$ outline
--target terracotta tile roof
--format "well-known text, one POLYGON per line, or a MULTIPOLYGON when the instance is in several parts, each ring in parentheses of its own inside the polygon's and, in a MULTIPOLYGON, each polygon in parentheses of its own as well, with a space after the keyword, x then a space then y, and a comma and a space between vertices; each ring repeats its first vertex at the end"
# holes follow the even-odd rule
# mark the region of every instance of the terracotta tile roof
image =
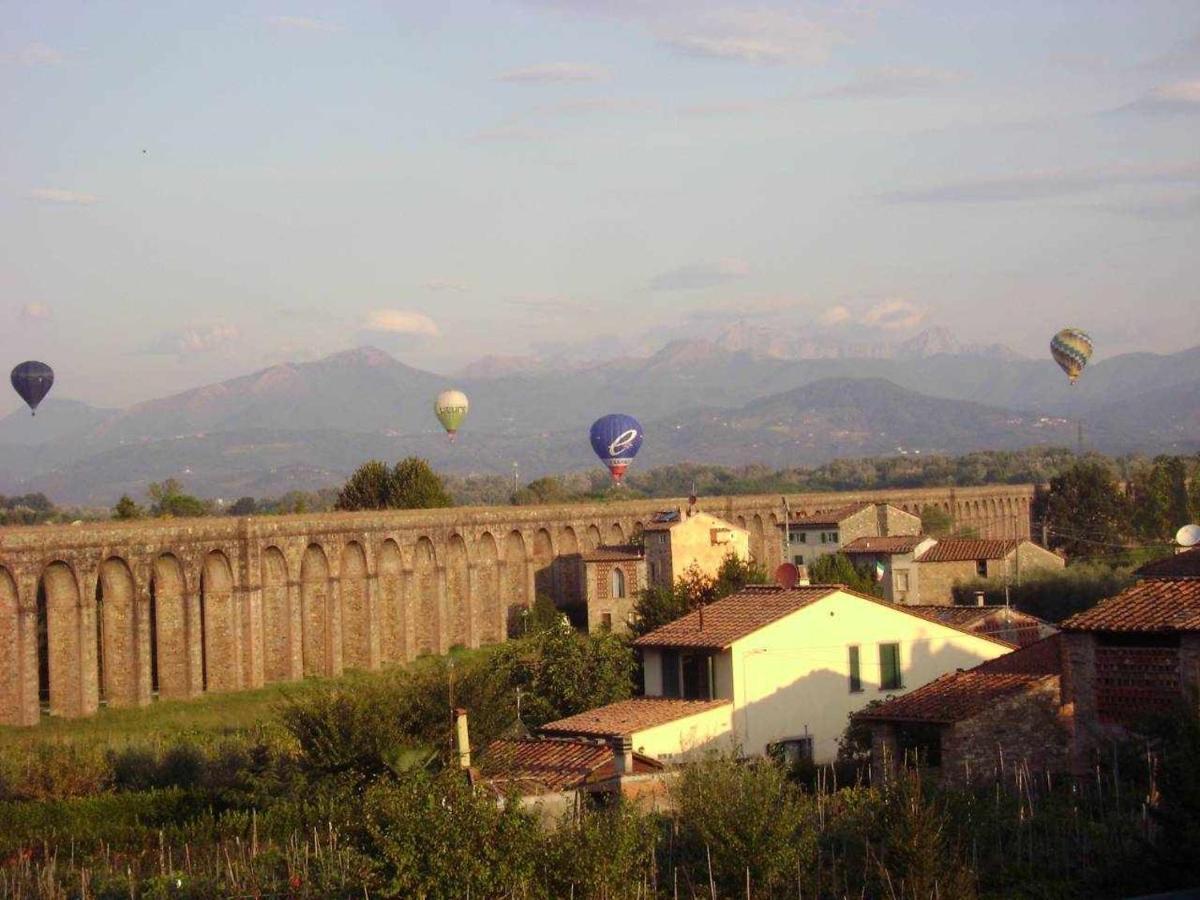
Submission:
MULTIPOLYGON (((839 591, 884 607, 931 621, 938 621, 907 606, 892 604, 883 599, 854 591, 843 584, 799 586, 789 590, 777 585, 750 585, 738 592, 704 607, 702 630, 699 611, 693 611, 635 640, 634 647, 690 647, 702 649, 724 649, 757 630, 839 591)), ((1016 646, 1006 640, 971 630, 953 623, 938 622, 947 627, 1009 647, 1016 646)))
POLYGON ((838 585, 798 586, 788 591, 776 585, 746 586, 741 591, 705 606, 702 611, 693 611, 635 640, 633 645, 641 647, 655 646, 721 649, 765 626, 835 592, 838 585))
MULTIPOLYGON (((486 748, 479 767, 480 773, 488 784, 500 794, 512 790, 525 795, 571 790, 592 782, 602 781, 615 776, 614 752, 610 746, 602 742, 582 740, 532 738, 516 740, 495 740, 486 748)), ((664 767, 657 760, 634 753, 634 774, 640 774, 660 770, 664 767)))
POLYGON ((1200 578, 1148 578, 1140 581, 1113 597, 1102 601, 1092 608, 1071 617, 1062 623, 1063 630, 1080 631, 1153 632, 1200 632, 1200 578))
POLYGON ((850 516, 874 505, 869 502, 859 502, 821 512, 805 515, 797 515, 791 519, 791 524, 806 526, 834 526, 850 516))
POLYGON ((631 545, 599 545, 593 550, 582 555, 583 560, 589 562, 638 560, 644 557, 644 551, 642 547, 631 545))
POLYGON ((910 553, 922 542, 928 539, 926 535, 897 535, 893 536, 860 537, 842 547, 841 552, 848 554, 895 554, 910 553))
POLYGON ((1146 564, 1135 571, 1136 575, 1145 578, 1170 577, 1200 577, 1200 546, 1146 564))
POLYGON ((944 623, 970 628, 995 615, 1007 612, 1012 618, 1037 623, 1043 623, 1041 619, 1013 608, 1000 605, 969 606, 965 605, 940 605, 904 604, 905 608, 944 623))
POLYGON ((949 724, 971 718, 991 708, 997 703, 1026 692, 1035 687, 1056 679, 1056 675, 1020 674, 981 672, 974 669, 944 675, 908 693, 856 714, 854 718, 869 721, 897 721, 943 723, 949 724))
POLYGON ((537 730, 544 735, 584 735, 598 737, 620 737, 730 704, 730 700, 715 700, 709 701, 651 697, 642 697, 617 702, 543 725, 537 730))
POLYGON ((975 666, 971 671, 999 674, 1057 675, 1062 673, 1062 637, 1057 633, 975 666))
POLYGON ((1002 559, 1014 550, 1021 542, 1017 540, 967 539, 948 538, 939 541, 916 559, 918 563, 963 561, 985 559, 1002 559))

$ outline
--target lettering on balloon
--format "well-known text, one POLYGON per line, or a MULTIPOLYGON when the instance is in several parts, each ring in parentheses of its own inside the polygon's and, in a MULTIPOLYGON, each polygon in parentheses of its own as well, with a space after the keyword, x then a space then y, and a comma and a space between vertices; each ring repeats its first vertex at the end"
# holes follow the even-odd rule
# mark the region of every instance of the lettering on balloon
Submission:
POLYGON ((609 445, 608 449, 610 456, 616 457, 630 450, 636 442, 638 438, 638 431, 635 429, 629 429, 616 437, 609 445))

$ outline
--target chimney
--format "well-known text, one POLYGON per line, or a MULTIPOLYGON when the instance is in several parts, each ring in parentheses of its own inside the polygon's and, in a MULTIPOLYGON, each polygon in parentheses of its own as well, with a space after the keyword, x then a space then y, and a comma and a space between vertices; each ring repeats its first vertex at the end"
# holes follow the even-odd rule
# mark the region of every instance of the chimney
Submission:
POLYGON ((467 710, 457 707, 454 711, 455 737, 455 748, 458 755, 460 768, 469 769, 471 765, 471 760, 467 710))
POLYGON ((797 575, 796 586, 809 586, 811 583, 807 567, 806 565, 797 565, 797 575))
POLYGON ((982 591, 976 591, 975 593, 976 605, 980 607, 985 606, 985 593, 982 591))
POLYGON ((619 779, 633 774, 633 752, 631 735, 624 734, 612 742, 615 767, 615 776, 619 779))

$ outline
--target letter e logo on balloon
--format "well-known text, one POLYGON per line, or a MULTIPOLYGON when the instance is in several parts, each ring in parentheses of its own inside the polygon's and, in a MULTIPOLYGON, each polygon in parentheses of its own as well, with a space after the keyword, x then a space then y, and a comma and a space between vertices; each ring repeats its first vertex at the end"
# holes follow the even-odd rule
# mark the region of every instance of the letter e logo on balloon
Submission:
POLYGON ((636 443, 638 436, 638 431, 635 429, 629 429, 616 437, 609 445, 608 449, 611 456, 616 457, 629 450, 636 443))

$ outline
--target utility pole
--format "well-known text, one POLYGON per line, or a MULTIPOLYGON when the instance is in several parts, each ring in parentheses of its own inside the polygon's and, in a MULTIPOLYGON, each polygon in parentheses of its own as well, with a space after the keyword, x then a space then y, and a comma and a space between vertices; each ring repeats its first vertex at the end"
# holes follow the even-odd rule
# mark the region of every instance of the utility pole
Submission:
POLYGON ((519 463, 515 460, 512 464, 513 472, 513 492, 515 493, 519 488, 519 463))

